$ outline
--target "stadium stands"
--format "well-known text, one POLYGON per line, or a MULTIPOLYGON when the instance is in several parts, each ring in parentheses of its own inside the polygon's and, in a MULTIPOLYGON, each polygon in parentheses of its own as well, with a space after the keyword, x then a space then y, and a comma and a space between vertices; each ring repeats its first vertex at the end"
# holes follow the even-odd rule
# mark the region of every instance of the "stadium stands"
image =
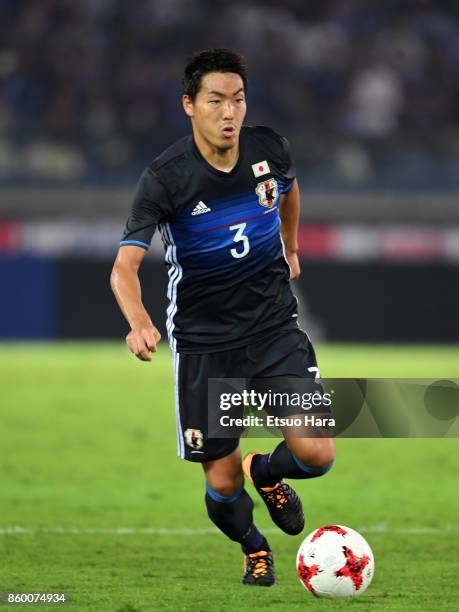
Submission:
POLYGON ((459 4, 453 1, 391 0, 374 4, 359 0, 325 0, 317 4, 290 0, 283 3, 261 0, 226 2, 211 0, 146 0, 130 3, 113 0, 49 0, 45 2, 0 0, 0 185, 19 183, 132 182, 143 165, 189 129, 178 102, 180 76, 184 58, 203 46, 230 46, 243 52, 248 59, 251 81, 249 122, 272 125, 291 139, 304 188, 427 188, 441 189, 458 187, 459 128, 459 83, 456 77, 459 64, 459 4))

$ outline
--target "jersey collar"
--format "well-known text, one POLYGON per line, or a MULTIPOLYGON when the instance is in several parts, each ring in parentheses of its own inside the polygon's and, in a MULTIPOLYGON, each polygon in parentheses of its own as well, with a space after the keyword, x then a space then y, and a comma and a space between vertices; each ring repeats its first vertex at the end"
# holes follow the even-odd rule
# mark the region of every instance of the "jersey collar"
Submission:
POLYGON ((197 158, 203 165, 207 171, 214 175, 224 179, 232 177, 237 173, 241 165, 244 155, 245 145, 245 141, 244 128, 242 128, 240 133, 239 140, 239 156, 237 161, 235 165, 230 172, 226 172, 218 169, 213 166, 203 157, 196 144, 192 134, 190 138, 191 142, 191 146, 193 153, 197 158))

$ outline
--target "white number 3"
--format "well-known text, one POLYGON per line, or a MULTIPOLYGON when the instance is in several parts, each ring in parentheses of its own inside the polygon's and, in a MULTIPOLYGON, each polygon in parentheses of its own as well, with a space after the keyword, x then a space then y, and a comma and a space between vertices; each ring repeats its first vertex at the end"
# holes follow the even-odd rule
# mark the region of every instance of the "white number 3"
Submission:
POLYGON ((242 250, 238 251, 235 247, 231 249, 231 255, 235 258, 242 258, 246 256, 250 251, 250 247, 249 240, 247 236, 243 234, 247 224, 245 222, 240 224, 234 225, 229 227, 229 230, 236 231, 236 235, 234 237, 233 242, 242 242, 242 250))

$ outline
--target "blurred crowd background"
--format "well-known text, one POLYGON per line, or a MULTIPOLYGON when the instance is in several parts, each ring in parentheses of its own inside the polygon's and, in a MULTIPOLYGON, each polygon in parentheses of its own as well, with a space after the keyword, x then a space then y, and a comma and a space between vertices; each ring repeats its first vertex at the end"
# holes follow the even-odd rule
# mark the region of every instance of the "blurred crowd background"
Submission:
POLYGON ((271 125, 291 139, 303 188, 349 188, 450 189, 459 187, 459 3, 455 0, 387 0, 323 0, 319 2, 259 0, 135 0, 0 0, 0 184, 52 183, 131 184, 143 167, 160 151, 190 130, 179 101, 181 72, 186 58, 203 47, 226 46, 241 52, 249 63, 250 79, 248 123, 271 125))
MULTIPOLYGON (((205 48, 226 46, 245 55, 249 67, 248 124, 268 124, 290 139, 302 193, 302 221, 299 233, 299 252, 303 272, 294 289, 301 303, 301 325, 316 339, 343 342, 459 342, 459 67, 459 0, 274 0, 0 0, 0 280, 7 289, 0 310, 0 338, 122 338, 128 329, 109 289, 108 279, 138 177, 156 155, 191 130, 180 101, 182 71, 188 57, 205 48)), ((162 246, 156 236, 142 269, 144 302, 164 336, 166 278, 162 246)))

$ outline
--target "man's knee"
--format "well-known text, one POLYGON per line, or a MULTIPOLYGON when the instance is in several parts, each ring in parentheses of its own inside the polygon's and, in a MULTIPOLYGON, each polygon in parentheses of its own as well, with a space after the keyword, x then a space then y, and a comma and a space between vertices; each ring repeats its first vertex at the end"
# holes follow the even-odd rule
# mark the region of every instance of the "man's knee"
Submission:
POLYGON ((335 458, 335 443, 334 439, 330 438, 321 439, 317 449, 316 461, 314 463, 317 467, 329 470, 331 467, 335 458))
POLYGON ((207 489, 209 492, 209 489, 214 492, 219 496, 224 497, 230 497, 234 496, 237 492, 241 490, 243 483, 241 479, 234 479, 222 477, 218 479, 212 479, 212 482, 207 481, 207 489))
POLYGON ((333 464, 335 456, 335 441, 331 438, 315 438, 313 439, 297 439, 295 444, 289 445, 291 451, 297 462, 303 466, 312 468, 320 475, 327 473, 331 468, 333 464))
POLYGON ((221 459, 209 462, 203 464, 207 485, 220 496, 226 497, 230 497, 243 487, 243 476, 241 464, 241 456, 239 446, 233 453, 221 459))

